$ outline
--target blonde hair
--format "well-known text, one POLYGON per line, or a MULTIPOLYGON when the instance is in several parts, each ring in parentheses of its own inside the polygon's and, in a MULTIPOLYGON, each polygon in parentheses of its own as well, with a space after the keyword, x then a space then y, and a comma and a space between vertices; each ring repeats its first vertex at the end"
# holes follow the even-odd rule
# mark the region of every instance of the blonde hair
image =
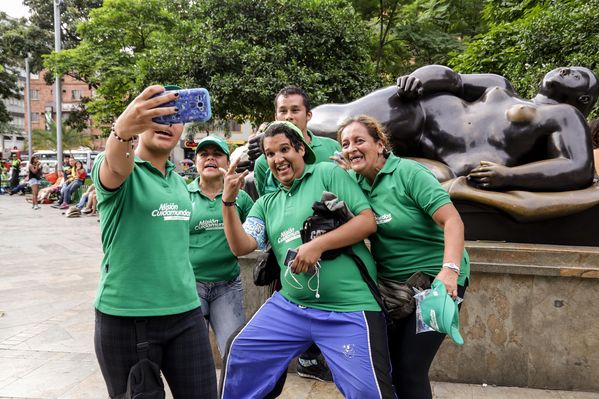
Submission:
POLYGON ((386 132, 384 128, 379 121, 374 118, 367 115, 357 115, 359 116, 350 117, 346 119, 338 126, 337 133, 337 139, 340 144, 341 142, 341 136, 342 132, 345 128, 353 123, 359 123, 364 126, 369 134, 374 140, 376 142, 382 142, 384 149, 384 154, 386 157, 389 152, 389 146, 387 137, 386 132))

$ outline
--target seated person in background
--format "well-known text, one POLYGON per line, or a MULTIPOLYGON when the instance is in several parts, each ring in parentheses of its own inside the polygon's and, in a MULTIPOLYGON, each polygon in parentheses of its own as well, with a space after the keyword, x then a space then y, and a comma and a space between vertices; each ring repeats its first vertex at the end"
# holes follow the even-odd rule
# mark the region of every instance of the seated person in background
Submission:
POLYGON ((90 185, 86 191, 81 197, 80 201, 77 203, 76 207, 80 209, 83 209, 86 205, 88 203, 90 194, 95 191, 95 187, 94 184, 90 184, 90 185))
POLYGON ((71 181, 66 184, 61 191, 61 197, 62 203, 57 207, 60 209, 67 209, 71 201, 71 198, 74 193, 84 182, 87 174, 83 165, 81 161, 75 161, 75 171, 74 176, 72 175, 71 181))
POLYGON ((599 93, 598 79, 593 71, 583 67, 558 68, 545 75, 537 95, 531 100, 523 100, 516 95, 510 83, 501 76, 489 74, 459 74, 446 67, 432 65, 420 68, 411 74, 398 78, 398 87, 393 86, 376 91, 349 104, 327 104, 315 108, 309 128, 315 133, 333 135, 338 124, 348 117, 366 114, 379 120, 390 134, 391 144, 396 155, 424 158, 440 180, 448 180, 457 176, 467 176, 470 186, 486 190, 561 191, 582 189, 590 186, 593 180, 593 158, 588 126, 584 118, 594 106, 599 93))
POLYGON ((25 177, 19 181, 19 184, 11 189, 9 193, 10 196, 14 195, 18 193, 21 195, 25 195, 25 191, 29 186, 28 177, 25 177))
POLYGON ((96 216, 97 214, 97 200, 96 191, 94 190, 89 194, 87 202, 85 206, 81 211, 83 214, 87 214, 90 216, 96 216))
POLYGON ((9 191, 10 187, 9 188, 10 184, 9 168, 3 167, 0 166, 1 170, 0 181, 0 194, 4 194, 5 192, 9 191))
POLYGON ((56 170, 57 177, 52 185, 44 188, 39 191, 38 196, 38 203, 47 203, 52 195, 59 192, 63 186, 64 182, 64 174, 62 170, 56 170))

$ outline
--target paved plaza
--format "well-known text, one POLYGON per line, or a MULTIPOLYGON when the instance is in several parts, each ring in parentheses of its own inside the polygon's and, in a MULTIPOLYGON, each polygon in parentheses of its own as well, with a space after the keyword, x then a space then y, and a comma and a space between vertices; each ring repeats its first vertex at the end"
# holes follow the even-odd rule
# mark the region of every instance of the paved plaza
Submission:
MULTIPOLYGON (((92 304, 99 273, 99 266, 102 255, 97 217, 66 218, 61 211, 45 205, 35 212, 22 196, 1 195, 0 200, 0 398, 56 398, 71 399, 107 398, 105 387, 93 351, 93 309, 92 304)), ((543 390, 434 382, 434 398, 469 399, 533 399, 599 399, 599 393, 590 393, 543 390)), ((333 384, 302 379, 290 373, 282 399, 324 399, 341 397, 333 384)))

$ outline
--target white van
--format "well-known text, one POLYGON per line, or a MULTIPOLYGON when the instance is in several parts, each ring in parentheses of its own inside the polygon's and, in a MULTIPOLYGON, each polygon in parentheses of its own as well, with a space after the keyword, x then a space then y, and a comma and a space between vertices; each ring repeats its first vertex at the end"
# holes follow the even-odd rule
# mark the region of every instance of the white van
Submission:
MULTIPOLYGON (((68 154, 76 160, 81 161, 84 167, 89 174, 93 163, 99 152, 86 149, 80 149, 78 150, 65 150, 62 154, 68 154)), ((33 155, 38 157, 43 166, 47 165, 50 170, 54 170, 57 163, 57 155, 56 151, 45 150, 34 153, 33 155)))

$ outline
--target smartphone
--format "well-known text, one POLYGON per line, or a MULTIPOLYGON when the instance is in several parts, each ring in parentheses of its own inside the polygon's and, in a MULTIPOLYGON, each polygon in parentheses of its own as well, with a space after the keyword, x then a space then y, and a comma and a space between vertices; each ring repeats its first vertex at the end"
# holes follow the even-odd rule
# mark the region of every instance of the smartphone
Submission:
POLYGON ((287 250, 286 256, 284 261, 284 265, 287 266, 294 260, 297 255, 297 251, 295 249, 291 249, 291 248, 287 250))
POLYGON ((166 91, 157 95, 161 96, 168 93, 178 92, 179 96, 174 100, 160 105, 160 107, 178 107, 178 112, 174 114, 165 115, 153 118, 154 122, 167 125, 180 123, 197 122, 203 122, 208 121, 211 117, 211 113, 210 96, 208 90, 204 88, 194 88, 188 89, 166 91))

